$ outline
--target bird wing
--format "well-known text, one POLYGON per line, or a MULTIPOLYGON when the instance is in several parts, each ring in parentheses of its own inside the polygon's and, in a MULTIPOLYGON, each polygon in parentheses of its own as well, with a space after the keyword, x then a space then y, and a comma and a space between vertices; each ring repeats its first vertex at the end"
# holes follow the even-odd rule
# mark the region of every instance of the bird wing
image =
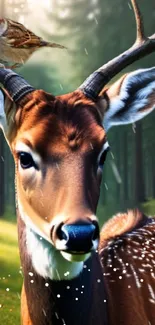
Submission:
POLYGON ((6 37, 8 42, 11 47, 21 48, 34 47, 39 47, 43 39, 37 36, 23 25, 19 23, 9 19, 7 20, 8 26, 7 31, 5 32, 3 36, 6 37))

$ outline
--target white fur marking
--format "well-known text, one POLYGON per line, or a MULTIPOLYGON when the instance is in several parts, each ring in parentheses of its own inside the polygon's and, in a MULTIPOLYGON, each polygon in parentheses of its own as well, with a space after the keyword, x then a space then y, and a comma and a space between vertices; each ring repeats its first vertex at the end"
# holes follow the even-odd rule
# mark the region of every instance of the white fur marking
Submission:
POLYGON ((143 109, 148 103, 148 97, 154 92, 155 88, 155 68, 148 69, 143 69, 130 73, 124 80, 121 87, 119 95, 111 99, 110 102, 109 108, 106 113, 103 122, 105 130, 108 131, 108 129, 114 125, 129 124, 141 119, 150 113, 155 107, 153 103, 151 108, 142 112, 139 111, 139 109, 143 109), (130 95, 128 91, 134 84, 138 84, 139 80, 142 81, 149 77, 149 72, 153 73, 152 74, 150 79, 152 78, 152 83, 148 78, 148 85, 140 89, 135 93, 136 97, 132 102, 127 110, 123 112, 122 116, 118 118, 116 115, 121 109, 125 107, 127 101, 130 95))
MULTIPOLYGON (((19 201, 18 206, 20 213, 21 217, 26 225, 26 241, 28 252, 31 257, 33 266, 36 272, 40 275, 45 278, 49 278, 53 280, 61 280, 66 279, 66 272, 67 274, 67 279, 72 279, 78 276, 82 272, 83 268, 83 261, 79 262, 69 262, 62 256, 60 251, 55 248, 50 241, 48 237, 36 226, 32 222, 30 217, 25 214, 19 201), (40 236, 42 236, 42 240, 40 240, 40 236)), ((48 224, 48 226, 50 230, 52 225, 48 224)))
POLYGON ((41 242, 40 240, 40 236, 38 235, 31 229, 27 226, 26 229, 27 246, 28 252, 31 257, 32 261, 32 264, 36 272, 40 275, 45 278, 49 278, 52 280, 61 280, 66 279, 66 273, 68 274, 67 279, 72 279, 76 277, 80 274, 83 269, 83 262, 70 262, 64 259, 60 252, 61 251, 56 250, 55 247, 44 239, 43 238, 41 242))

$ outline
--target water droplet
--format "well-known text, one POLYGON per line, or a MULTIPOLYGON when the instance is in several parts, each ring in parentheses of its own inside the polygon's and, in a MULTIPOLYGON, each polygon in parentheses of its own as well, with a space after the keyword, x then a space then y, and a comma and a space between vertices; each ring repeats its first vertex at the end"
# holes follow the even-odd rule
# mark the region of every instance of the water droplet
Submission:
POLYGON ((65 278, 66 277, 71 273, 68 271, 64 273, 65 278))
POLYGON ((56 318, 59 319, 59 317, 57 313, 55 311, 56 318))
POLYGON ((45 310, 43 308, 42 310, 45 317, 47 316, 45 310))
POLYGON ((86 48, 84 49, 86 54, 87 56, 88 54, 88 52, 86 48))
POLYGON ((49 287, 49 283, 45 283, 45 286, 48 287, 49 287))
POLYGON ((108 187, 106 183, 104 183, 104 185, 106 189, 107 191, 108 189, 108 187))

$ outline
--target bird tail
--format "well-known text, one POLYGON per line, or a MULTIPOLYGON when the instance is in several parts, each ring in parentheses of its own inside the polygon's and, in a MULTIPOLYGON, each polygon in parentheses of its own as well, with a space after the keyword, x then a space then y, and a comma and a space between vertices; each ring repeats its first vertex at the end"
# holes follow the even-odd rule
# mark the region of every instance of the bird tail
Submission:
POLYGON ((64 46, 59 44, 45 41, 42 41, 41 44, 41 46, 51 47, 54 48, 66 49, 68 48, 64 46))

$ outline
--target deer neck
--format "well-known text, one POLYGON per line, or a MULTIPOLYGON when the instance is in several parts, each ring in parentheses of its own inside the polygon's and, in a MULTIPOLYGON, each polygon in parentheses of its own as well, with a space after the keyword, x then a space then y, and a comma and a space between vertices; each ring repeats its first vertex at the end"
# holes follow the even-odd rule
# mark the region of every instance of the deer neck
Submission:
MULTIPOLYGON (((24 284, 29 312, 33 325, 77 325, 91 324, 92 325, 97 322, 98 325, 107 325, 106 304, 107 300, 104 286, 103 273, 98 254, 94 253, 90 259, 85 263, 84 267, 79 276, 78 276, 72 280, 59 280, 57 281, 45 278, 37 273, 32 264, 32 259, 27 247, 27 230, 25 225, 18 212, 18 231, 21 262, 24 278, 24 284)), ((40 265, 42 262, 40 259, 40 265)))

